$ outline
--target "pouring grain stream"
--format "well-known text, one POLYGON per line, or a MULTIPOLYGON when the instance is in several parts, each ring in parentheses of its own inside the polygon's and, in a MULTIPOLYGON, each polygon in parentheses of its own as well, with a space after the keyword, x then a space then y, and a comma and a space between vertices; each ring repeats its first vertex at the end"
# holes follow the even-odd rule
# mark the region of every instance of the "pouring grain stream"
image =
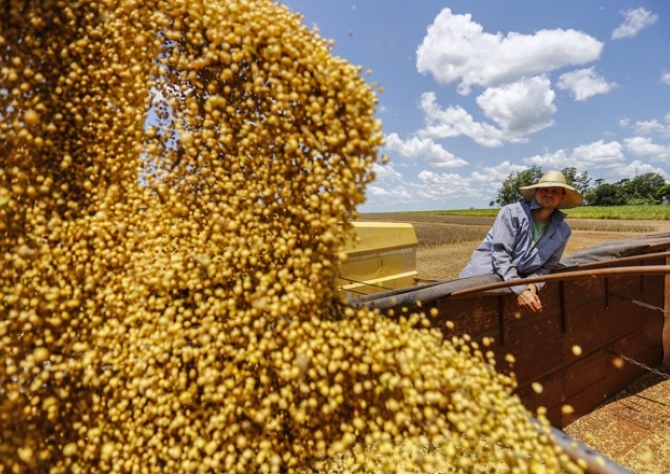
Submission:
POLYGON ((512 472, 581 472, 535 425, 512 392, 515 380, 496 373, 491 354, 466 339, 445 342, 437 330, 428 328, 427 315, 408 315, 396 323, 373 310, 349 308, 338 300, 334 287, 343 239, 373 173, 382 139, 381 126, 373 117, 376 97, 356 67, 331 54, 328 43, 301 25, 301 18, 269 0, 24 2, 5 0, 0 1, 0 238, 3 261, 0 271, 0 461, 5 472, 186 472, 437 471, 483 472, 504 465, 512 472))

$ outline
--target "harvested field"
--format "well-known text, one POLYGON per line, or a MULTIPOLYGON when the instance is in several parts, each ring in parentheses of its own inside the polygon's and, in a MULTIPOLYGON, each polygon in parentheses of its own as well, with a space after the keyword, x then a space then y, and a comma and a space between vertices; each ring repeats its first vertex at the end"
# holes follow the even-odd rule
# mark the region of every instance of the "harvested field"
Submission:
MULTIPOLYGON (((490 217, 453 216, 406 213, 363 214, 362 220, 406 222, 413 224, 419 241, 417 253, 417 264, 418 276, 420 280, 450 279, 455 278, 466 263, 472 252, 487 233, 494 219, 490 217)), ((620 240, 639 235, 670 232, 670 220, 612 220, 590 219, 568 219, 573 233, 566 250, 566 254, 586 249, 606 242, 620 240)))

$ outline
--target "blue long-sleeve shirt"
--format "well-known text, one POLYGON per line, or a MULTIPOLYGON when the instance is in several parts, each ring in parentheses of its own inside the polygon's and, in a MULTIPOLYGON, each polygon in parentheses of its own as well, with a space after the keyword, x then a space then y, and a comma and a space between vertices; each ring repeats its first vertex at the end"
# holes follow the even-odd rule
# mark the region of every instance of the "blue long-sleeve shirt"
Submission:
MULTIPOLYGON (((533 243, 533 222, 530 210, 541 207, 534 199, 530 202, 523 201, 505 206, 500 210, 492 227, 485 238, 473 253, 469 261, 458 277, 460 278, 498 273, 505 281, 548 274, 559 263, 572 231, 565 221, 566 214, 558 210, 553 211, 544 234, 534 246, 533 243)), ((516 295, 528 289, 528 285, 517 285, 510 288, 516 295)), ((538 290, 545 284, 535 283, 538 290)))

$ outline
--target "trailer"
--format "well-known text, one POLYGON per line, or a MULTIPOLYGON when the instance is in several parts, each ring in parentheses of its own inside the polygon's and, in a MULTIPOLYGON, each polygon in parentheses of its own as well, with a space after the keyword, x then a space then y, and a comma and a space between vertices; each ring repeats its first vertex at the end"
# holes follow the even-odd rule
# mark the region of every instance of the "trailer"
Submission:
MULTIPOLYGON (((642 236, 609 243, 565 256, 558 268, 548 275, 522 280, 527 283, 543 281, 547 283, 541 292, 544 310, 541 314, 521 315, 509 283, 494 275, 434 282, 353 298, 351 304, 375 307, 391 316, 411 312, 428 312, 434 307, 439 315, 428 319, 448 338, 469 335, 473 341, 493 341, 487 348, 495 352, 499 371, 513 375, 518 383, 516 393, 531 412, 542 406, 557 432, 608 403, 650 371, 664 374, 656 368, 670 363, 670 303, 670 233, 642 236), (515 361, 506 365, 505 359, 515 361)), ((589 472, 619 472, 615 464, 603 470, 593 470, 589 472)), ((579 449, 581 458, 588 455, 588 449, 579 449)))

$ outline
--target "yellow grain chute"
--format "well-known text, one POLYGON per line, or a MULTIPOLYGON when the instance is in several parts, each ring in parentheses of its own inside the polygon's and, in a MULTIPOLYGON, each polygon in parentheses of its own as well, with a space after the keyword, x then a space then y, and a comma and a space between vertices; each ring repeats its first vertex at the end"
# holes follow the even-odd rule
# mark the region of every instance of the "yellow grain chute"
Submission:
POLYGON ((416 268, 416 249, 418 242, 414 228, 411 224, 388 222, 355 222, 353 235, 347 242, 344 250, 347 255, 347 261, 341 265, 341 269, 337 284, 342 295, 346 298, 354 297, 363 294, 370 294, 414 285, 417 273, 416 268))

